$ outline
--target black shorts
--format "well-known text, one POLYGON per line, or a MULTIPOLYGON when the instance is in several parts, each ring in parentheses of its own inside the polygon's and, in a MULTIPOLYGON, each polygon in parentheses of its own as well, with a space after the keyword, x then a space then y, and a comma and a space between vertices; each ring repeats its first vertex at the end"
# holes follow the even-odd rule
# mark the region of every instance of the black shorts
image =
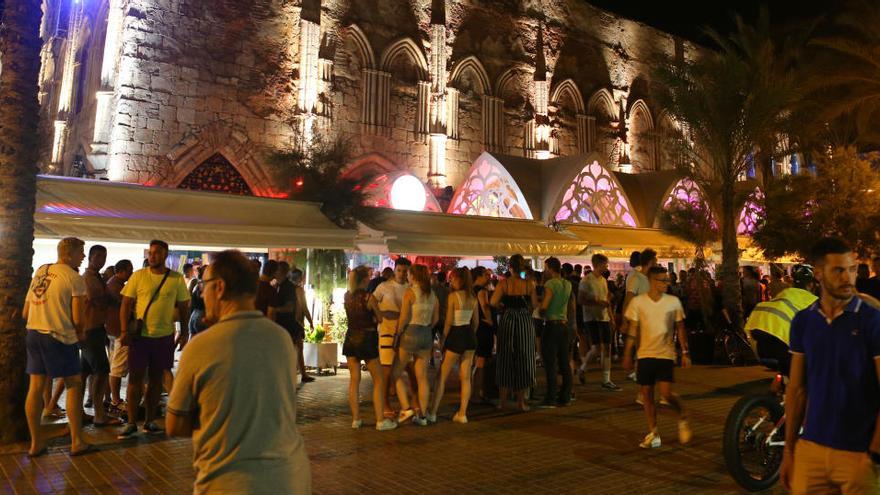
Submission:
POLYGON ((481 322, 477 330, 476 335, 477 339, 476 356, 484 358, 491 358, 493 354, 494 343, 495 327, 487 325, 481 322))
POLYGON ((610 322, 604 321, 591 321, 586 323, 588 324, 590 340, 593 345, 606 344, 611 344, 611 327, 610 322))
POLYGON ((103 326, 93 329, 87 330, 85 340, 79 344, 81 351, 81 363, 82 373, 86 375, 95 374, 109 374, 110 370, 110 365, 106 349, 106 345, 108 340, 105 328, 103 326))
POLYGON ((674 366, 674 360, 668 359, 645 358, 637 360, 637 375, 636 382, 640 385, 648 386, 654 385, 658 382, 674 382, 673 372, 674 366))
POLYGON ((345 339, 343 345, 343 355, 349 358, 354 358, 363 361, 368 361, 378 359, 379 355, 379 345, 378 332, 374 329, 349 329, 346 333, 345 339))

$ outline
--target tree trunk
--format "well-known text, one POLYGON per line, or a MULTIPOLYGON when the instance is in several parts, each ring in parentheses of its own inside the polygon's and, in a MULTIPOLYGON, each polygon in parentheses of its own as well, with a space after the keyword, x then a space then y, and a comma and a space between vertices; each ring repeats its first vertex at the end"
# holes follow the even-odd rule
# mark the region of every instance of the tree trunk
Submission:
POLYGON ((736 219, 737 209, 735 202, 734 183, 722 185, 721 198, 721 231, 722 253, 721 279, 722 283, 722 304, 737 327, 742 327, 742 293, 738 274, 739 262, 739 252, 736 229, 737 225, 736 219))
POLYGON ((25 330, 21 315, 24 298, 30 281, 33 250, 38 120, 37 87, 41 44, 39 30, 42 14, 40 0, 6 0, 0 32, 0 51, 3 65, 0 74, 0 442, 8 443, 27 439, 27 431, 24 413, 24 400, 26 392, 25 357, 25 330))

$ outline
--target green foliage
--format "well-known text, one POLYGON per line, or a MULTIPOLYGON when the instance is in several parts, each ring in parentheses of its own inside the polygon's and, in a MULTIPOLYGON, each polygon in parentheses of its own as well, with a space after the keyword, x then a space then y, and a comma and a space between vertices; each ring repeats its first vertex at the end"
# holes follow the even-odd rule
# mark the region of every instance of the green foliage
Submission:
POLYGON ((806 175, 784 177, 772 182, 765 191, 765 217, 752 237, 767 258, 793 255, 804 258, 815 241, 823 236, 834 235, 842 237, 852 243, 861 256, 880 252, 880 239, 877 234, 880 223, 880 174, 867 160, 863 159, 852 149, 844 149, 834 153, 833 157, 825 156, 818 159, 816 176, 806 175))
POLYGON ((311 343, 315 344, 323 342, 325 335, 325 331, 322 325, 318 324, 319 325, 315 325, 314 330, 308 329, 305 335, 305 342, 311 343))
POLYGON ((347 315, 343 305, 340 301, 339 303, 335 303, 330 306, 331 322, 332 326, 329 331, 332 342, 343 343, 348 327, 347 315))
POLYGON ((345 287, 347 281, 345 272, 346 260, 345 252, 342 250, 312 249, 308 251, 308 265, 315 294, 322 302, 326 306, 331 303, 333 290, 340 287, 345 287))
POLYGON ((290 199, 315 202, 320 203, 322 212, 340 227, 352 229, 357 227, 357 221, 370 218, 373 210, 364 205, 365 193, 359 186, 358 181, 344 176, 344 169, 350 163, 351 149, 349 143, 343 140, 327 141, 317 138, 311 148, 304 150, 297 149, 277 152, 270 155, 267 161, 274 172, 275 178, 280 188, 289 190, 290 199))

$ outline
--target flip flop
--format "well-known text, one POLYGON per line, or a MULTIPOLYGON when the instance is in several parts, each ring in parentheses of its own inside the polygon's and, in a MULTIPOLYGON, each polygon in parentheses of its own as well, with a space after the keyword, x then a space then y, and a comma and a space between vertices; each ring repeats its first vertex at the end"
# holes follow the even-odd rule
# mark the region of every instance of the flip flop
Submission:
POLYGON ((97 428, 101 428, 109 426, 119 426, 125 423, 117 418, 112 418, 103 422, 93 422, 93 425, 97 428))
POLYGON ((27 454, 28 458, 33 458, 40 457, 48 453, 48 448, 49 447, 45 446, 39 450, 33 453, 29 451, 27 454))
POLYGON ((73 457, 81 456, 92 452, 97 451, 97 447, 93 444, 87 444, 87 446, 78 451, 72 451, 71 449, 70 456, 73 457))

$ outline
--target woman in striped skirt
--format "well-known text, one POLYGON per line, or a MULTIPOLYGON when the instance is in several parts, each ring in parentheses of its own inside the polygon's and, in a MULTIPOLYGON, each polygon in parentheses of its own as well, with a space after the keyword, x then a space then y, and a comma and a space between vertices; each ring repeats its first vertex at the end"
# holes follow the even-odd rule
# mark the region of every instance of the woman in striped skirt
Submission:
POLYGON ((518 410, 525 411, 529 409, 525 402, 525 391, 535 384, 536 365, 535 360, 535 332, 530 310, 538 305, 534 281, 525 280, 525 259, 518 254, 511 257, 509 263, 511 276, 501 281, 492 296, 491 305, 503 310, 499 324, 497 339, 496 380, 499 387, 499 402, 497 408, 502 410, 509 390, 513 390, 516 394, 518 410))

